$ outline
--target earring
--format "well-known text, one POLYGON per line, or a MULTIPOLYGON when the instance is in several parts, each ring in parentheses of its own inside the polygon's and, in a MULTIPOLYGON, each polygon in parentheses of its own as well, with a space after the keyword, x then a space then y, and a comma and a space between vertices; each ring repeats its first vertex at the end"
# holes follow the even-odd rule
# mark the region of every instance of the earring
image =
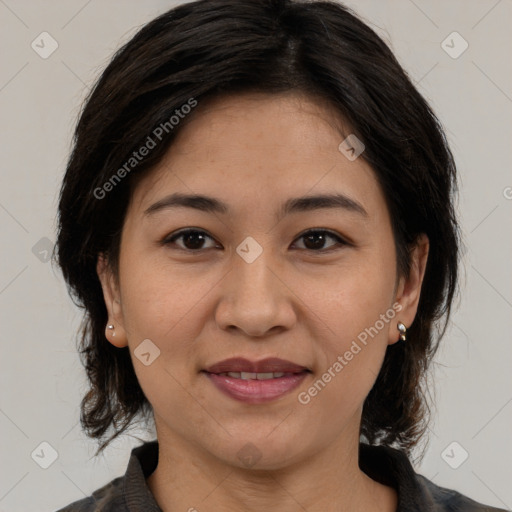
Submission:
POLYGON ((112 332, 112 337, 115 337, 114 325, 113 324, 109 324, 108 326, 107 324, 107 329, 112 332))
POLYGON ((398 322, 397 327, 400 333, 400 335, 399 337, 401 341, 406 341, 407 329, 406 327, 402 322, 398 322))

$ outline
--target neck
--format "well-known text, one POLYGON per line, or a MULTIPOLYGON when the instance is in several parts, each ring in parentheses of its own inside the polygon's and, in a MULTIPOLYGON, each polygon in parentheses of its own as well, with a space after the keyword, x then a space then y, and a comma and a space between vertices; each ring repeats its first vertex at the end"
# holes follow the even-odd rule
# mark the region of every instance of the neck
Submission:
POLYGON ((339 512, 343 511, 360 512, 395 512, 397 504, 397 496, 394 490, 373 480, 360 470, 358 463, 359 436, 357 431, 333 444, 300 462, 277 469, 267 470, 253 470, 231 465, 199 450, 196 446, 172 436, 159 437, 159 461, 156 469, 146 481, 162 511, 186 510, 206 512, 222 510, 228 512, 240 511, 257 512, 276 510, 283 512, 296 512, 306 510, 310 512, 339 512))

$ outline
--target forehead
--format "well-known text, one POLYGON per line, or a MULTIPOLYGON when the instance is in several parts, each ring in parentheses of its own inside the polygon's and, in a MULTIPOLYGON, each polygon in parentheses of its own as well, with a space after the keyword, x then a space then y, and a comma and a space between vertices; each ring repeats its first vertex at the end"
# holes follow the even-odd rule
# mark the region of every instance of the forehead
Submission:
POLYGON ((283 94, 246 93, 207 100, 203 106, 200 102, 190 119, 178 133, 170 152, 175 155, 199 150, 204 158, 205 151, 230 151, 237 154, 241 158, 248 154, 259 153, 260 158, 264 157, 261 151, 273 150, 272 156, 280 155, 289 159, 297 152, 299 143, 302 147, 300 156, 304 157, 307 150, 332 152, 332 141, 342 140, 341 132, 350 130, 333 108, 322 99, 309 97, 302 93, 296 92, 283 94))
POLYGON ((267 95, 258 93, 247 93, 240 95, 215 99, 197 107, 193 118, 184 123, 162 161, 138 181, 133 197, 133 206, 140 210, 172 191, 213 195, 224 198, 227 203, 250 201, 255 195, 264 197, 268 205, 275 201, 282 202, 283 196, 299 196, 311 193, 340 192, 365 198, 383 199, 372 169, 362 157, 351 162, 339 149, 339 145, 350 133, 350 128, 333 108, 320 99, 313 99, 300 94, 267 95))

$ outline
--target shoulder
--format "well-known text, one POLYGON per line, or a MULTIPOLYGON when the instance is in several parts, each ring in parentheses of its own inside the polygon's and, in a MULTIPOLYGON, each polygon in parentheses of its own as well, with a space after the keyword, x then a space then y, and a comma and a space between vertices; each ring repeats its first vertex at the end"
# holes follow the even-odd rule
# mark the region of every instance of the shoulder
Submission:
POLYGON ((362 470, 375 480, 396 489, 398 497, 398 507, 397 512, 506 512, 506 509, 487 506, 475 501, 457 491, 445 488, 435 484, 430 480, 415 471, 406 453, 390 446, 376 445, 367 445, 360 443, 360 465, 362 470))
POLYGON ((430 496, 436 506, 435 510, 441 512, 506 512, 506 509, 491 507, 475 501, 457 491, 439 486, 418 473, 416 476, 419 484, 423 486, 430 496))
POLYGON ((132 449, 127 468, 125 474, 116 478, 94 491, 92 495, 74 502, 56 512, 126 512, 130 510, 141 510, 141 503, 145 512, 162 512, 146 483, 146 478, 155 470, 158 460, 158 441, 145 443, 132 449))
POLYGON ((56 511, 57 512, 119 512, 127 510, 123 493, 122 491, 123 477, 118 477, 107 484, 93 492, 91 496, 78 500, 56 511))

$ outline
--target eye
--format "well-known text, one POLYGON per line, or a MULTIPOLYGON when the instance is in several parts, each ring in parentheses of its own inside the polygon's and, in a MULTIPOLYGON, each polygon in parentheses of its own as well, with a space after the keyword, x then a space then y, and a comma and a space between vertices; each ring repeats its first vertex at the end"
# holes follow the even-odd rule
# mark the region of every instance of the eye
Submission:
POLYGON ((302 234, 298 239, 304 239, 305 243, 304 244, 306 250, 310 250, 314 252, 329 252, 336 249, 336 246, 345 245, 350 245, 346 241, 339 236, 329 231, 325 230, 320 230, 310 230, 302 234), (327 239, 329 238, 336 241, 337 243, 332 245, 326 249, 322 249, 327 239))
POLYGON ((162 242, 163 245, 167 245, 175 243, 176 240, 183 239, 183 243, 184 247, 178 244, 178 248, 191 252, 197 252, 202 249, 206 249, 203 246, 204 241, 208 238, 212 240, 214 239, 204 231, 196 229, 186 229, 174 234, 170 237, 166 237, 162 242))
MULTIPOLYGON (((329 231, 317 229, 315 230, 311 229, 298 237, 298 239, 304 239, 305 243, 303 248, 299 248, 315 252, 328 252, 335 250, 336 246, 345 245, 350 244, 339 236, 329 231), (326 249, 323 247, 329 238, 337 242, 326 249)), ((215 245, 211 247, 204 247, 204 243, 206 239, 215 240, 203 230, 189 228, 182 230, 167 237, 162 242, 163 245, 167 245, 176 244, 179 249, 190 252, 198 252, 203 249, 213 248, 215 245), (176 241, 182 239, 181 244, 177 244, 176 241)))

